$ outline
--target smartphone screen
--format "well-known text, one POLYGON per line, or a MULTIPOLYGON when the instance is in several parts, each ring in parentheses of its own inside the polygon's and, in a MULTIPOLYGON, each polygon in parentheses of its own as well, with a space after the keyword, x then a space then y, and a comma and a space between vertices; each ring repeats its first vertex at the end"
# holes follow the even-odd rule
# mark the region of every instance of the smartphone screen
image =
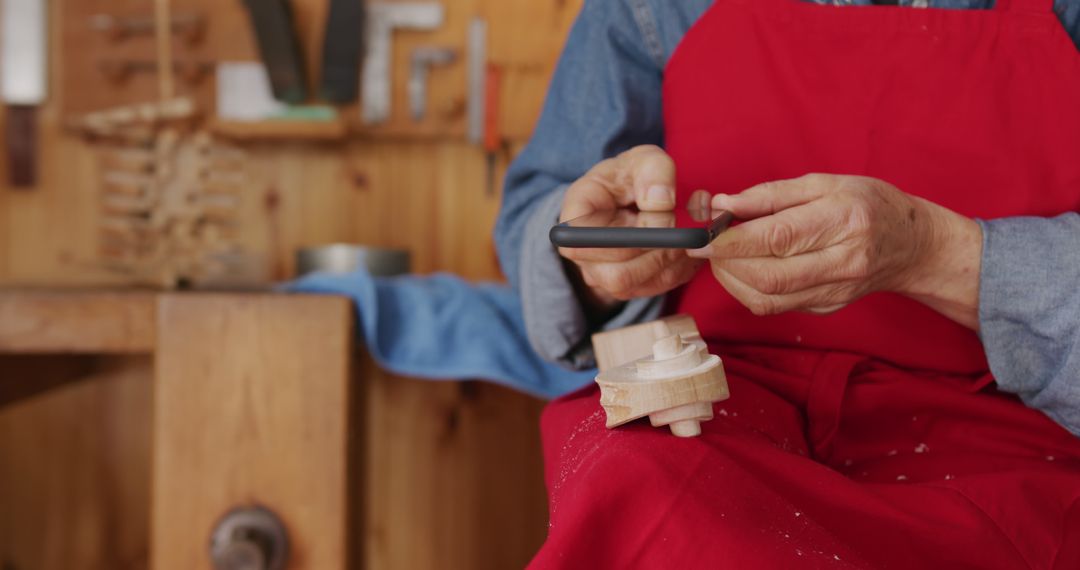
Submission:
POLYGON ((732 222, 732 214, 724 210, 694 209, 678 209, 672 212, 644 212, 633 209, 617 209, 596 212, 558 224, 552 228, 549 237, 554 245, 561 247, 636 248, 669 248, 692 249, 706 246, 732 222))

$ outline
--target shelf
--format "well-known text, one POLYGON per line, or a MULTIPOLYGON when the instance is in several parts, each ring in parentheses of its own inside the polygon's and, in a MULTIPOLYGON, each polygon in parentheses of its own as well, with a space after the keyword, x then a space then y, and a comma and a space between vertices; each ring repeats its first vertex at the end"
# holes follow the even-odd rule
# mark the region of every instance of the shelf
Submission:
POLYGON ((0 353, 148 353, 153 351, 155 342, 155 293, 143 291, 62 291, 0 290, 0 353))
POLYGON ((239 141, 335 141, 344 140, 348 131, 347 126, 343 120, 323 121, 303 121, 280 119, 260 121, 226 121, 216 120, 210 123, 210 132, 220 136, 239 141))

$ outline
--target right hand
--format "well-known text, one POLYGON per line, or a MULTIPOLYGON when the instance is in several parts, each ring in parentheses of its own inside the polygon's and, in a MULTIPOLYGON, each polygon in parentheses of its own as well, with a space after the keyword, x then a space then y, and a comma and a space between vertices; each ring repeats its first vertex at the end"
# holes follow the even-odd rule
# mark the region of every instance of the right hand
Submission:
MULTIPOLYGON (((641 211, 672 211, 675 206, 675 168, 672 160, 659 146, 643 145, 628 150, 613 158, 600 162, 567 189, 560 216, 560 222, 596 212, 634 205, 641 211)), ((572 262, 587 290, 590 302, 601 307, 609 307, 633 298, 654 296, 671 290, 688 281, 703 261, 688 257, 685 250, 675 249, 563 248, 559 248, 559 254, 572 262)), ((702 192, 692 197, 708 207, 709 195, 702 192)))

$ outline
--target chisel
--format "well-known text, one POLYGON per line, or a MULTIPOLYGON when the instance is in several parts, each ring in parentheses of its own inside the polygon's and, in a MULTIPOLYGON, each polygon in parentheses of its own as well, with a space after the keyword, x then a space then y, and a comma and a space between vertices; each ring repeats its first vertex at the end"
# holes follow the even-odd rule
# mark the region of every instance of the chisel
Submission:
POLYGON ((364 17, 364 0, 331 0, 325 28, 322 59, 322 75, 320 89, 320 95, 323 100, 339 104, 352 102, 356 99, 359 86, 360 56, 363 43, 364 17))
POLYGON ((261 57, 269 75, 272 91, 275 98, 286 103, 302 103, 306 98, 306 90, 304 76, 304 69, 290 6, 286 0, 245 0, 251 17, 261 57))

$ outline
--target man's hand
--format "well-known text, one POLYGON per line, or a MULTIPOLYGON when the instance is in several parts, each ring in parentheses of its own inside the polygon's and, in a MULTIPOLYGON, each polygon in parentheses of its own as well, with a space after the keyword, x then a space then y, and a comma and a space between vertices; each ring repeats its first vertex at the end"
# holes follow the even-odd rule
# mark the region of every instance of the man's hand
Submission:
POLYGON ((707 247, 688 252, 690 256, 709 259, 715 277, 737 299, 758 315, 798 310, 826 313, 836 310, 866 294, 877 291, 892 291, 916 298, 969 328, 977 328, 978 275, 981 251, 981 230, 973 220, 901 191, 884 181, 864 177, 812 174, 796 179, 761 184, 734 196, 714 195, 712 207, 730 210, 738 219, 751 220, 726 230, 707 247))
MULTIPOLYGON (((635 205, 642 211, 672 211, 675 205, 675 169, 672 159, 660 148, 650 145, 635 147, 613 158, 602 161, 567 189, 559 222, 600 211, 635 205)), ((592 304, 598 308, 612 307, 621 301, 664 293, 688 281, 702 261, 689 258, 684 250, 656 250, 589 248, 559 248, 559 253, 573 264, 573 270, 579 274, 592 304)), ((697 199, 706 201, 708 196, 703 193, 697 199)))

